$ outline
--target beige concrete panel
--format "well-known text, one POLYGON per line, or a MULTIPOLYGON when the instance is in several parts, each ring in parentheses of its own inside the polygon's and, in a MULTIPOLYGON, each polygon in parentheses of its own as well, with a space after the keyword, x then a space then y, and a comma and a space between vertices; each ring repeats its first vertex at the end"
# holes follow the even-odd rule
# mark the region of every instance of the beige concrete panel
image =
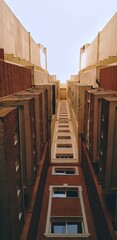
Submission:
POLYGON ((107 24, 100 33, 100 37, 99 54, 99 60, 107 59, 110 56, 116 56, 117 54, 117 13, 116 13, 107 24))
POLYGON ((1 0, 0 3, 0 48, 3 48, 6 55, 7 54, 12 54, 15 56, 13 57, 18 57, 27 61, 30 61, 31 63, 41 67, 40 58, 40 51, 43 51, 45 58, 44 57, 45 65, 47 65, 46 60, 47 62, 46 55, 46 49, 41 45, 36 43, 27 31, 20 22, 7 5, 3 0, 1 0))
POLYGON ((96 64, 97 60, 97 49, 98 41, 98 37, 96 37, 92 43, 86 48, 81 57, 81 69, 85 68, 92 65, 96 64))
POLYGON ((80 83, 83 84, 87 85, 91 85, 95 87, 97 87, 96 80, 96 68, 93 69, 89 71, 83 72, 81 72, 79 73, 80 77, 80 83))
POLYGON ((70 81, 77 82, 79 81, 79 75, 78 74, 76 75, 71 75, 70 81))
POLYGON ((60 88, 66 88, 66 83, 64 84, 65 83, 60 83, 60 88))
POLYGON ((35 70, 34 71, 34 84, 36 85, 44 83, 44 84, 48 83, 48 72, 43 72, 35 70))
POLYGON ((54 83, 56 80, 56 75, 49 75, 49 81, 50 83, 54 83))
POLYGON ((40 48, 38 44, 37 45, 31 36, 30 39, 30 44, 31 58, 31 63, 36 65, 39 66, 40 66, 40 48))
POLYGON ((23 59, 29 60, 29 35, 28 33, 18 20, 13 13, 6 4, 3 0, 1 0, 0 3, 0 37, 0 48, 4 48, 6 54, 7 53, 13 53, 15 57, 16 56, 21 57, 19 58, 23 59))

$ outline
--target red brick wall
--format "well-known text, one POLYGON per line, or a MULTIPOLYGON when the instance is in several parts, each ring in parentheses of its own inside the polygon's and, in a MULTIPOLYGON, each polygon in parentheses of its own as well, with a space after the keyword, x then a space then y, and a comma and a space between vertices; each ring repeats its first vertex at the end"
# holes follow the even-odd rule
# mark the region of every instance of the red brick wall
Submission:
POLYGON ((52 216, 73 216, 71 215, 76 216, 82 216, 81 208, 80 206, 80 202, 79 198, 66 198, 68 199, 64 198, 63 199, 61 198, 55 198, 54 200, 53 198, 52 204, 52 208, 51 212, 52 216))
POLYGON ((115 240, 115 236, 111 221, 111 220, 107 211, 106 206, 104 199, 104 196, 102 190, 99 185, 97 179, 95 172, 93 170, 87 150, 84 142, 82 142, 82 163, 83 171, 85 179, 89 199, 95 226, 95 227, 97 234, 97 239, 100 240, 115 240))
POLYGON ((104 68, 100 70, 100 87, 107 89, 113 90, 117 91, 117 66, 113 66, 105 68, 104 68))
POLYGON ((31 70, 27 68, 26 68, 16 65, 4 62, 5 61, 0 61, 0 97, 3 97, 7 95, 13 94, 20 91, 24 90, 31 87, 31 70))

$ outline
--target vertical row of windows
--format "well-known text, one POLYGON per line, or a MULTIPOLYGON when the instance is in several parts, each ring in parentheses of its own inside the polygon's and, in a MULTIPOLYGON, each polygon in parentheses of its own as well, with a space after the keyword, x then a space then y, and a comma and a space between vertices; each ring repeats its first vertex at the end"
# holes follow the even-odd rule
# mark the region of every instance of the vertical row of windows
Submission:
POLYGON ((48 209, 47 218, 45 236, 48 237, 89 237, 89 235, 86 217, 82 194, 82 187, 80 186, 69 186, 66 184, 65 184, 61 186, 50 186, 50 191, 48 209), (81 216, 55 216, 51 215, 52 200, 53 202, 55 198, 77 198, 79 199, 77 203, 80 204, 81 212, 82 213, 81 216))
MULTIPOLYGON (((65 184, 61 186, 57 185, 50 186, 49 191, 50 191, 49 196, 47 219, 45 232, 45 236, 53 239, 56 237, 58 239, 62 237, 68 237, 66 238, 72 237, 73 239, 79 237, 84 238, 89 236, 84 206, 82 194, 82 186, 68 186, 68 184, 65 184), (71 215, 72 208, 71 203, 75 203, 78 208, 79 212, 79 216, 76 216, 75 208, 74 210, 74 216, 71 215), (55 211, 56 205, 59 204, 60 211, 59 210, 55 211), (64 212, 64 206, 66 203, 66 211, 64 212), (70 211, 68 210, 70 206, 70 211), (59 213, 62 212, 62 214, 59 213)), ((62 158, 68 160, 75 159, 75 153, 72 138, 72 133, 71 135, 72 129, 69 120, 67 107, 66 100, 60 104, 60 105, 57 117, 58 120, 56 132, 59 132, 56 135, 54 156, 57 160, 62 158)), ((73 166, 72 167, 68 166, 62 167, 64 166, 57 166, 52 168, 52 174, 61 178, 60 176, 65 175, 69 176, 78 175, 78 168, 73 166)))

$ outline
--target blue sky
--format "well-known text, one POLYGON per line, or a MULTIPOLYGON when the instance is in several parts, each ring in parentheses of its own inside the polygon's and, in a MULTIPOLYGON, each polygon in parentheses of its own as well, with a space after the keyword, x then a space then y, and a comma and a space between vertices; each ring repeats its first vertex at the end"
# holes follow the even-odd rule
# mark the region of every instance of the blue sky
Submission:
POLYGON ((79 61, 80 49, 84 44, 92 42, 99 32, 106 24, 117 11, 117 0, 65 0, 32 0, 34 1, 26 0, 5 0, 5 1, 25 28, 31 33, 31 35, 36 42, 43 44, 47 48, 48 70, 50 74, 55 74, 60 81, 64 82, 69 79, 71 74, 77 74, 79 67, 79 61))

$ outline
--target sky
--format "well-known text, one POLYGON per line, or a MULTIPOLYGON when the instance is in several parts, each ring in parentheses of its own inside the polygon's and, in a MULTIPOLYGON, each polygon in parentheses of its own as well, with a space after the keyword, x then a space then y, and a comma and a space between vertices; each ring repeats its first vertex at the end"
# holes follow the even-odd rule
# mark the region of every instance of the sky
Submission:
POLYGON ((102 30, 107 23, 113 16, 117 11, 117 0, 32 0, 4 0, 19 20, 26 29, 37 43, 41 43, 43 46, 47 48, 47 52, 48 70, 49 74, 56 75, 57 79, 63 82, 70 79, 70 75, 74 75, 78 73, 79 69, 79 65, 80 49, 83 45, 87 43, 91 43, 96 37, 99 31, 102 30))

